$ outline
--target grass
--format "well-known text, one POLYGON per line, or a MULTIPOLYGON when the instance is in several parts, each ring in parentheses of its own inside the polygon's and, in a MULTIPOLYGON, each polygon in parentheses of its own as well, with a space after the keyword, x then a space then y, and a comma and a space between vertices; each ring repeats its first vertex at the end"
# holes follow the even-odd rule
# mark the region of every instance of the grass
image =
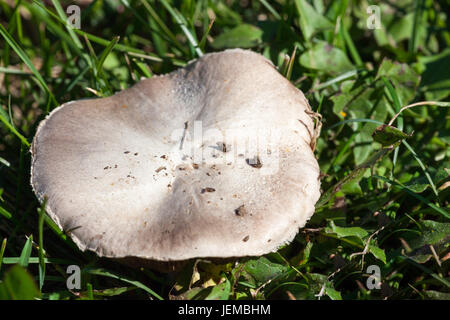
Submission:
POLYGON ((450 50, 449 1, 405 0, 395 2, 358 0, 336 1, 279 0, 275 1, 193 0, 185 1, 155 0, 89 1, 81 7, 81 29, 72 29, 66 25, 68 3, 56 0, 42 1, 13 0, 0 3, 0 178, 0 298, 85 299, 205 299, 450 299, 450 232, 449 189, 450 121, 448 109, 450 97, 450 50), (205 260, 190 263, 178 273, 166 274, 147 269, 134 269, 78 250, 67 234, 58 229, 34 196, 30 186, 30 145, 38 124, 52 109, 67 101, 96 96, 102 97, 131 86, 141 78, 170 72, 207 53, 234 47, 248 48, 264 55, 277 65, 281 73, 306 94, 314 110, 322 114, 323 128, 315 151, 321 168, 323 195, 316 207, 316 213, 291 244, 263 257, 253 257, 222 265, 205 260), (68 265, 78 265, 82 270, 81 290, 69 290, 66 285, 68 265), (367 5, 379 5, 381 29, 368 29, 367 5), (375 265, 381 274, 381 288, 367 288, 373 274, 367 267, 375 265), (393 127, 376 128, 391 121, 393 127))

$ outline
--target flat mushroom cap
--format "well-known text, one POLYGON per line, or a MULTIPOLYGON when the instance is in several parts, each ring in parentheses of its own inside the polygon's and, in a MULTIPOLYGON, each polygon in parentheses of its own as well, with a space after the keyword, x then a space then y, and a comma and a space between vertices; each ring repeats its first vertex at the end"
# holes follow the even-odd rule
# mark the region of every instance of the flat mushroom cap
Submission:
POLYGON ((255 52, 235 49, 217 53, 207 54, 183 68, 166 75, 144 80, 110 97, 69 102, 55 109, 40 125, 32 145, 32 186, 41 203, 45 197, 47 213, 64 230, 70 230, 69 234, 81 250, 91 250, 102 256, 118 258, 133 257, 162 261, 177 261, 200 257, 233 257, 261 255, 275 250, 292 239, 314 212, 314 206, 320 195, 319 167, 312 150, 316 136, 310 108, 305 96, 279 73, 270 61, 255 52))

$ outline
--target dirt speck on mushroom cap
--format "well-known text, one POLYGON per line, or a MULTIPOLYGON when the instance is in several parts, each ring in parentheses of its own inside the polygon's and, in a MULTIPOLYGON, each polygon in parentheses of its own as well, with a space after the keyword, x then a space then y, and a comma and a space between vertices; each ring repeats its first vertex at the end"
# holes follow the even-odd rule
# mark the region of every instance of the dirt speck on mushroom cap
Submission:
POLYGON ((271 62, 254 52, 237 49, 208 54, 167 75, 144 80, 132 87, 107 98, 73 101, 58 107, 40 124, 32 145, 32 186, 40 201, 47 197, 47 210, 52 219, 64 230, 73 230, 70 235, 81 250, 90 250, 107 257, 133 257, 163 261, 174 261, 200 257, 233 257, 261 255, 275 250, 292 239, 314 212, 314 206, 320 195, 319 168, 311 148, 314 128, 310 107, 302 92, 281 76, 271 62), (236 215, 236 209, 244 205, 245 215, 236 215), (197 140, 201 128, 201 142, 197 140))

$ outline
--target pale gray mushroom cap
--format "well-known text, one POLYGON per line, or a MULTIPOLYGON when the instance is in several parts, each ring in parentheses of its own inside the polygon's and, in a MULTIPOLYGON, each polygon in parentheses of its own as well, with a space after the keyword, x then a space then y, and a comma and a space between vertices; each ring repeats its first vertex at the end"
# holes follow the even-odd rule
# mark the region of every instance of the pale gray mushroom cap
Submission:
POLYGON ((253 52, 236 49, 206 55, 183 68, 166 75, 144 80, 128 89, 106 98, 73 101, 58 107, 40 124, 32 145, 32 186, 41 203, 46 198, 46 211, 61 229, 66 230, 81 250, 90 250, 107 257, 134 257, 162 261, 174 261, 200 257, 235 257, 260 255, 277 250, 281 245, 290 242, 314 212, 314 206, 320 195, 319 167, 312 150, 315 140, 315 130, 310 107, 304 95, 279 73, 270 61, 253 52), (204 137, 199 139, 198 128, 204 137))

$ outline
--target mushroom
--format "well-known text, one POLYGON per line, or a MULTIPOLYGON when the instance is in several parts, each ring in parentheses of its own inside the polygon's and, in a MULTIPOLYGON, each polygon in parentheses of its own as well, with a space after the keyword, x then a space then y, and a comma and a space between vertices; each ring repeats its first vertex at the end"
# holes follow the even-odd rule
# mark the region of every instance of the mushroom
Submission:
POLYGON ((179 262, 195 258, 226 258, 262 255, 276 250, 284 244, 289 243, 314 212, 314 206, 320 195, 319 167, 313 152, 318 129, 312 111, 304 94, 283 77, 269 60, 254 52, 238 49, 208 54, 169 74, 146 79, 110 97, 72 101, 55 109, 39 125, 31 147, 32 156, 31 181, 35 193, 41 202, 45 201, 48 214, 62 230, 70 230, 70 236, 82 251, 89 250, 102 257, 137 259, 141 261, 179 262))

